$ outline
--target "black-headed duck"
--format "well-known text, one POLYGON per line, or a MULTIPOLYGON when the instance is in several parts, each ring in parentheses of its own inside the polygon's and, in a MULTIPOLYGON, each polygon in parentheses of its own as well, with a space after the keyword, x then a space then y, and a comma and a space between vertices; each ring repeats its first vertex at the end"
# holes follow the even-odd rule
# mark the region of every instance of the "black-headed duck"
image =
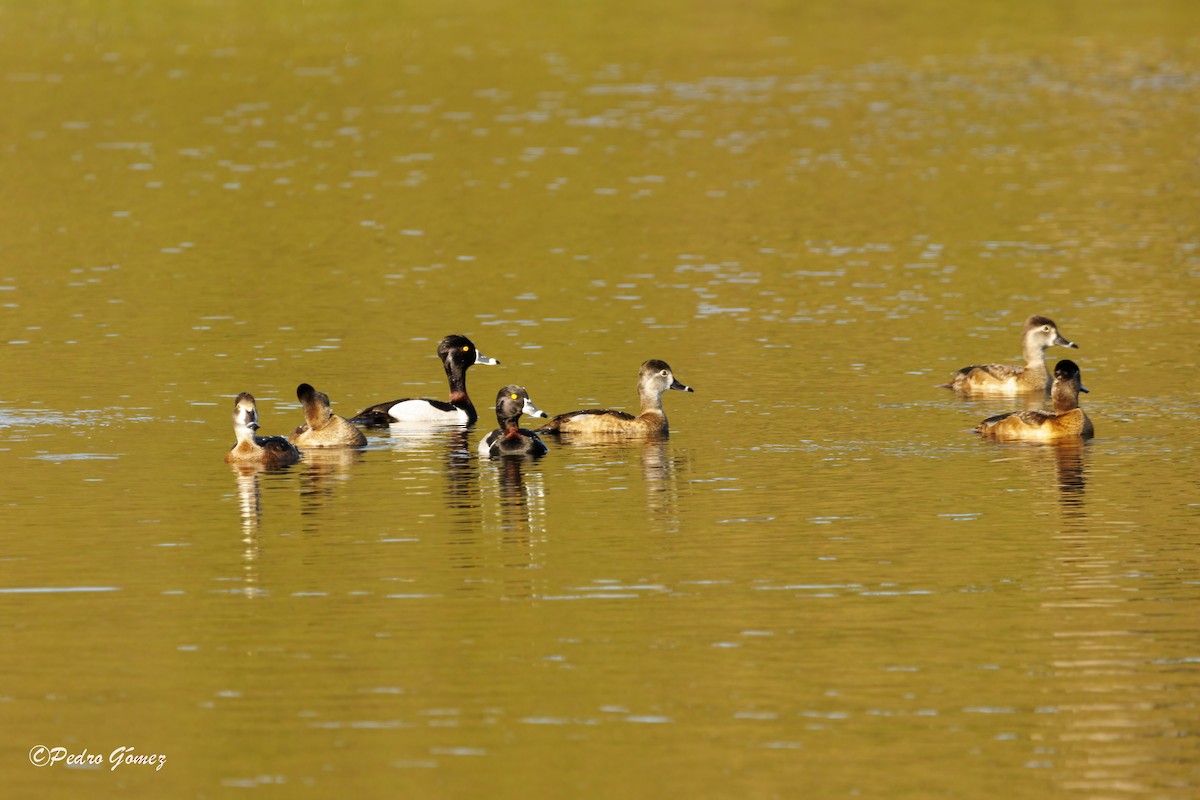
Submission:
POLYGON ((1052 379, 1045 362, 1045 350, 1052 345, 1073 348, 1079 347, 1061 335, 1054 321, 1044 316, 1034 315, 1026 321, 1022 336, 1022 344, 1025 363, 1023 367, 998 364, 989 364, 964 367, 956 372, 948 383, 942 386, 966 395, 1013 395, 1022 393, 1047 392, 1050 388, 1052 379))
POLYGON ((289 435, 288 440, 297 446, 310 447, 358 447, 365 446, 367 442, 365 435, 357 428, 341 417, 333 413, 328 395, 317 391, 310 384, 302 383, 296 390, 297 397, 303 406, 306 422, 289 435))
POLYGON ((449 402, 430 399, 419 399, 407 398, 376 404, 358 413, 351 421, 362 425, 379 426, 399 422, 431 425, 446 424, 471 425, 478 419, 478 415, 468 396, 466 386, 466 370, 474 364, 491 365, 499 364, 497 360, 483 355, 467 337, 459 335, 446 336, 438 345, 438 354, 443 363, 450 387, 449 402))
POLYGON ((231 451, 225 456, 226 463, 259 464, 269 466, 282 466, 296 463, 300 457, 300 451, 283 436, 260 437, 253 435, 259 427, 255 398, 250 393, 241 392, 234 401, 233 421, 237 442, 231 451))
POLYGON ((519 417, 524 414, 534 417, 547 417, 548 415, 534 406, 525 388, 515 385, 509 385, 499 391, 496 401, 496 415, 499 426, 480 441, 478 451, 481 456, 540 455, 547 453, 547 447, 534 432, 519 428, 518 423, 519 417))
POLYGON ((639 435, 668 433, 668 422, 662 407, 662 394, 671 389, 692 392, 691 388, 678 381, 667 362, 652 358, 641 365, 638 378, 638 393, 642 412, 637 417, 621 411, 609 409, 592 409, 575 411, 557 415, 537 431, 543 433, 574 433, 623 434, 639 435))
POLYGON ((1094 435, 1094 427, 1090 419, 1078 404, 1079 393, 1089 391, 1082 385, 1079 367, 1074 361, 1063 359, 1056 365, 1051 393, 1054 411, 1029 410, 998 415, 985 420, 974 429, 986 438, 1007 441, 1043 441, 1072 438, 1091 439, 1094 435))

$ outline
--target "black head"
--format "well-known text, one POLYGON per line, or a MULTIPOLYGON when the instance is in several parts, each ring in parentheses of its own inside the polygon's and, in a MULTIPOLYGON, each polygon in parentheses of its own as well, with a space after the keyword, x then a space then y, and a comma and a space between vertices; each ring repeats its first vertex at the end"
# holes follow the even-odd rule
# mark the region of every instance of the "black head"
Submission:
POLYGON ((438 355, 449 371, 452 364, 460 369, 464 369, 476 363, 489 365, 500 363, 495 359, 490 358, 481 354, 470 339, 462 335, 452 334, 444 338, 438 345, 438 355))
POLYGON ((496 400, 496 411, 498 422, 503 426, 506 420, 516 420, 522 413, 534 417, 547 417, 547 414, 534 406, 527 392, 523 387, 516 385, 509 385, 504 387, 498 392, 496 400))
POLYGON ((1073 361, 1069 359, 1063 359, 1058 362, 1054 370, 1054 377, 1063 380, 1069 380, 1080 374, 1080 370, 1077 364, 1073 361))
POLYGON ((1081 370, 1075 362, 1069 359, 1063 359, 1058 362, 1054 369, 1054 378, 1056 382, 1072 382, 1077 384, 1081 392, 1087 393, 1089 390, 1081 384, 1081 370))

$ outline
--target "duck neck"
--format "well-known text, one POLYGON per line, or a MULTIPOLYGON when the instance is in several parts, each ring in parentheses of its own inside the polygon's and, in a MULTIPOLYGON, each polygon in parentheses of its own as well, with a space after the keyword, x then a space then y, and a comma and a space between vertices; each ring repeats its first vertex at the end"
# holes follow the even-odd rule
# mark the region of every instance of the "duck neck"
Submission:
POLYGON ((450 393, 449 401, 453 404, 458 405, 463 402, 467 402, 466 371, 450 361, 447 361, 444 366, 449 385, 450 393))
POLYGON ((1056 380, 1052 389, 1052 397, 1053 405, 1055 413, 1065 413, 1078 408, 1078 398, 1079 390, 1073 381, 1056 380))
POLYGON ((248 426, 242 425, 238 425, 235 430, 237 441, 237 446, 243 449, 257 447, 254 430, 248 426))
POLYGON ((658 413, 662 414, 662 392, 646 386, 641 386, 639 389, 639 396, 641 408, 641 413, 645 414, 646 412, 658 413))
POLYGON ((1031 336, 1024 341, 1024 358, 1027 369, 1036 368, 1045 371, 1045 347, 1031 336))
POLYGON ((519 416, 499 420, 501 428, 503 432, 502 438, 508 439, 520 437, 519 422, 519 416))
POLYGON ((1024 342, 1024 357, 1025 363, 1023 379, 1027 385, 1033 386, 1034 382, 1039 380, 1044 383, 1044 388, 1048 388, 1051 382, 1051 378, 1045 363, 1045 347, 1031 338, 1024 342))
POLYGON ((477 413, 467 394, 465 368, 459 367, 448 360, 444 365, 450 388, 449 402, 456 407, 464 411, 467 415, 467 424, 473 424, 478 418, 477 413))
POLYGON ((312 430, 319 430, 325 427, 328 423, 332 416, 332 412, 327 407, 317 406, 314 404, 305 408, 305 416, 306 422, 312 430))

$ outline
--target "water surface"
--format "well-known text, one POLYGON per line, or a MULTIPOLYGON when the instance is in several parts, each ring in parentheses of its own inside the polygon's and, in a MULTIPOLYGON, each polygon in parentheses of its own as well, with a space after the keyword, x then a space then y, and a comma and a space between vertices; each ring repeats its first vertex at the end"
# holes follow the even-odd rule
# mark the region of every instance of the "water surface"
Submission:
POLYGON ((165 3, 0 6, 4 230, 0 261, 5 387, 0 393, 0 456, 6 467, 0 559, 1 780, 17 796, 154 795, 581 796, 1193 797, 1200 789, 1196 373, 1198 13, 1185 3, 1091 4, 1085 13, 1028 2, 949 11, 938 4, 678 4, 165 3), (256 473, 226 466, 232 397, 253 392, 267 433, 285 433, 302 420, 294 387, 311 382, 345 415, 386 398, 446 395, 435 343, 458 331, 502 365, 471 369, 468 388, 482 410, 504 383, 519 382, 549 414, 598 405, 634 410, 637 365, 661 357, 697 392, 666 397, 672 433, 665 442, 556 442, 543 460, 492 464, 474 455, 492 415, 471 431, 374 431, 363 453, 312 453, 290 470, 256 473), (1075 342, 1098 438, 1082 446, 993 445, 969 433, 979 420, 1027 401, 958 399, 936 386, 966 363, 1019 361, 1021 323, 1048 313, 1075 342), (107 755, 121 745, 168 756, 164 767, 34 768, 27 755, 36 744, 107 755))

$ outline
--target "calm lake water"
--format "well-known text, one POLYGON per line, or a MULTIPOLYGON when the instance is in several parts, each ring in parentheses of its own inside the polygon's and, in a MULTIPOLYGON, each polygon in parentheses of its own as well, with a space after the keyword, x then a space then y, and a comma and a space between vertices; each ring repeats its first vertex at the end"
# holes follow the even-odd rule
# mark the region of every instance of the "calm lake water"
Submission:
POLYGON ((0 238, 0 463, 0 783, 9 797, 150 796, 578 797, 1193 798, 1200 794, 1200 327, 1200 6, 1186 2, 1094 3, 638 3, 77 2, 0 4, 0 172, 5 198, 0 238), (264 433, 286 433, 303 420, 294 388, 312 382, 344 416, 390 397, 447 395, 436 342, 460 332, 502 363, 468 373, 482 421, 473 431, 373 432, 363 453, 311 453, 289 470, 248 474, 224 464, 237 392, 256 395, 264 433), (1021 323, 1032 313, 1049 314, 1081 349, 1047 353, 1079 362, 1098 436, 1084 446, 995 445, 969 432, 978 421, 1026 401, 958 399, 936 385, 966 363, 1019 361, 1021 323), (673 435, 666 442, 555 443, 541 460, 493 464, 474 455, 498 387, 518 382, 550 414, 598 405, 635 410, 637 366, 660 357, 696 392, 665 398, 673 435), (39 745, 104 763, 34 767, 39 745), (108 763, 117 747, 167 758, 162 766, 108 763))

